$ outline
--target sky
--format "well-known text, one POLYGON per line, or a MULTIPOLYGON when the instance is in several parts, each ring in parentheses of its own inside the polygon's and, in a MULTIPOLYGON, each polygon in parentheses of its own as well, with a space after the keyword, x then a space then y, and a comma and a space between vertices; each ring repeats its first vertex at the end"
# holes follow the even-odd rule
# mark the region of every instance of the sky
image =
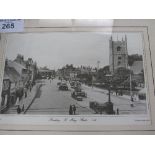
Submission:
MULTIPOLYGON (((80 65, 96 67, 97 65, 97 61, 100 61, 100 67, 104 67, 105 65, 109 65, 109 40, 112 35, 107 33, 101 32, 51 32, 45 33, 17 33, 7 35, 6 58, 13 60, 16 58, 17 54, 21 54, 24 55, 24 59, 31 58, 36 61, 38 66, 41 67, 47 66, 51 69, 57 69, 62 67, 68 64, 72 64, 75 66, 82 66, 80 65)), ((143 50, 143 45, 141 33, 112 33, 113 40, 122 40, 122 37, 125 38, 125 34, 127 36, 128 54, 142 54, 143 50)))

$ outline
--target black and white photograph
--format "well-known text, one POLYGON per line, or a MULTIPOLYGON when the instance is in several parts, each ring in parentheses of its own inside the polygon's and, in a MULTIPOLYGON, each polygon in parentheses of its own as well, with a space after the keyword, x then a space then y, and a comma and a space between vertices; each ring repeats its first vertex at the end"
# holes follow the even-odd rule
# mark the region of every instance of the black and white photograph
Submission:
POLYGON ((117 115, 143 115, 148 114, 148 110, 147 89, 145 76, 144 53, 144 46, 142 33, 138 32, 115 32, 111 33, 99 32, 54 32, 42 33, 37 32, 33 33, 15 33, 6 35, 6 44, 5 63, 3 81, 3 86, 1 91, 0 110, 1 114, 34 115, 117 115))

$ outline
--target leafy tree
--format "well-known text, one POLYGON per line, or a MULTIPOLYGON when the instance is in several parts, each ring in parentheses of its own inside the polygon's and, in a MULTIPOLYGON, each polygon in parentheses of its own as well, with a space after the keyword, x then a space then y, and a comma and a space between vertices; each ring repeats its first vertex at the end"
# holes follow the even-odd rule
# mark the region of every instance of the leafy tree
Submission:
POLYGON ((128 62, 129 66, 133 66, 131 65, 135 62, 133 61, 142 61, 143 60, 142 55, 136 54, 131 54, 133 55, 128 55, 128 62))
MULTIPOLYGON (((130 88, 130 78, 127 79, 127 80, 123 82, 124 88, 130 88)), ((135 89, 136 85, 137 87, 137 82, 134 80, 131 81, 132 89, 135 89)))
POLYGON ((97 77, 98 80, 102 82, 105 82, 106 78, 105 75, 110 73, 110 67, 108 66, 106 66, 98 70, 97 77))
POLYGON ((79 79, 84 80, 89 83, 92 82, 92 75, 90 74, 84 73, 86 74, 79 74, 78 73, 77 78, 81 78, 79 79))
POLYGON ((41 69, 49 70, 47 66, 45 66, 41 69))
POLYGON ((130 70, 123 67, 119 67, 121 68, 116 69, 113 75, 112 84, 114 87, 121 86, 123 85, 124 81, 128 79, 130 75, 130 70))

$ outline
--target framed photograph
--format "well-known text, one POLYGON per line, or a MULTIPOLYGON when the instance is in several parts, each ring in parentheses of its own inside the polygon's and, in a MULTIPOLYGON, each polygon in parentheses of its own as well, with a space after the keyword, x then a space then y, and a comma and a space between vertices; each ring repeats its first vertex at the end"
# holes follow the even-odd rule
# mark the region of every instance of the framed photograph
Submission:
POLYGON ((56 131, 88 131, 95 132, 93 131, 142 130, 153 130, 152 106, 154 103, 154 83, 153 62, 151 54, 148 26, 85 26, 76 24, 63 27, 41 27, 25 26, 24 32, 4 33, 0 33, 0 73, 1 77, 0 82, 0 130, 30 130, 39 131, 43 130, 56 131))

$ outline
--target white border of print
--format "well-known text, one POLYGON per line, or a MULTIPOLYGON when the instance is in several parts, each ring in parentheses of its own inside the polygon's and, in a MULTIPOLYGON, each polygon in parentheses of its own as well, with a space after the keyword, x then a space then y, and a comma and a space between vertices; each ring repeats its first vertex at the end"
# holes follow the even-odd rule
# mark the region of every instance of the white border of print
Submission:
MULTIPOLYGON (((12 114, 6 115, 0 115, 0 129, 5 130, 9 129, 16 130, 53 130, 62 131, 66 130, 77 131, 88 131, 119 130, 152 130, 152 123, 150 115, 150 111, 147 115, 134 115, 130 116, 130 115, 111 116, 107 116, 102 115, 102 118, 100 115, 86 116, 87 115, 82 116, 78 116, 70 117, 72 116, 46 115, 19 115, 21 116, 15 115, 10 115, 12 114), (88 125, 91 126, 92 127, 88 127, 88 125)), ((70 28, 25 28, 24 34, 29 32, 33 33, 58 32, 101 32, 140 32, 143 34, 144 44, 144 61, 145 65, 144 66, 145 78, 148 84, 148 90, 147 94, 149 101, 149 111, 151 110, 151 106, 153 103, 152 97, 152 93, 154 89, 152 72, 151 65, 151 61, 149 45, 148 28, 146 27, 90 27, 74 27, 70 28)), ((2 67, 1 70, 1 85, 2 83, 2 78, 5 58, 4 57, 6 41, 5 36, 6 34, 1 34, 1 50, 0 57, 2 61, 0 62, 2 67)), ((2 84, 1 87, 2 90, 2 84)))

